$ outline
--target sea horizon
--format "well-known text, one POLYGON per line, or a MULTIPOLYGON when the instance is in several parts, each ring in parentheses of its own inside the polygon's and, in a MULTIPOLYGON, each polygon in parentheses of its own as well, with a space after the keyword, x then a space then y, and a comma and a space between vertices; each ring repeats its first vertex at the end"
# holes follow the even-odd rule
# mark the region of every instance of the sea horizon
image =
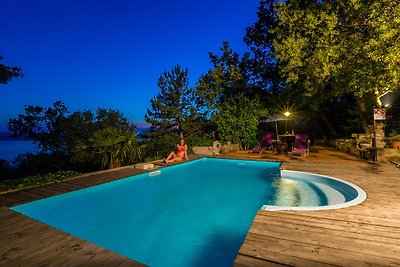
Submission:
MULTIPOLYGON (((20 154, 31 153, 35 153, 39 152, 39 147, 30 140, 25 138, 17 137, 12 137, 12 133, 8 131, 0 131, 0 160, 3 159, 11 161, 20 154)), ((139 133, 137 139, 138 140, 143 140, 145 132, 149 130, 149 128, 140 127, 135 129, 139 133)))

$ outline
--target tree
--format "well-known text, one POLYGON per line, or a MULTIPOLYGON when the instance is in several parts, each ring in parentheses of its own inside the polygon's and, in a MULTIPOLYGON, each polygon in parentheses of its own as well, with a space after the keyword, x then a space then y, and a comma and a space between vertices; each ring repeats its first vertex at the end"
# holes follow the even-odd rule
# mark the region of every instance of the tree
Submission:
POLYGON ((17 119, 10 119, 8 123, 8 129, 17 137, 23 137, 29 139, 38 144, 41 149, 45 151, 60 152, 66 150, 66 144, 63 132, 62 126, 66 118, 68 111, 67 107, 60 100, 54 103, 53 107, 47 108, 29 105, 25 106, 25 114, 19 114, 17 119))
POLYGON ((70 114, 67 108, 63 102, 58 101, 53 104, 53 107, 45 108, 45 107, 29 105, 25 106, 25 114, 19 114, 17 118, 10 119, 8 123, 8 129, 17 137, 23 137, 33 141, 44 151, 55 153, 61 153, 65 155, 73 155, 76 151, 76 147, 89 139, 95 131, 102 129, 109 126, 119 127, 125 130, 133 131, 135 127, 118 111, 110 109, 98 108, 96 114, 89 110, 81 111, 77 111, 70 114))
POLYGON ((246 28, 246 33, 244 39, 245 42, 249 48, 252 56, 250 58, 251 64, 249 64, 250 69, 253 82, 266 91, 274 95, 280 94, 286 87, 285 86, 284 79, 279 75, 276 56, 275 55, 275 51, 273 43, 275 39, 275 35, 272 30, 278 25, 277 15, 274 8, 276 0, 262 0, 258 6, 257 21, 251 26, 246 28))
MULTIPOLYGON (((19 67, 12 67, 2 64, 0 64, 0 84, 7 84, 12 78, 19 77, 24 77, 24 75, 21 71, 23 70, 19 67)), ((4 59, 3 58, 0 54, 0 61, 4 59)))
POLYGON ((151 123, 151 131, 172 131, 180 133, 191 134, 191 125, 195 122, 197 114, 197 109, 194 104, 194 100, 193 89, 189 87, 188 70, 182 70, 179 65, 176 65, 170 72, 165 71, 160 77, 157 85, 162 91, 150 100, 151 109, 147 109, 145 116, 146 122, 151 123))
POLYGON ((259 87, 255 86, 251 83, 251 74, 249 71, 249 64, 251 64, 248 53, 244 54, 242 57, 231 49, 229 42, 224 42, 220 50, 222 54, 219 56, 213 53, 209 53, 210 60, 213 66, 206 74, 202 74, 196 87, 196 101, 198 105, 204 107, 207 114, 211 114, 217 111, 219 105, 237 97, 241 95, 245 95, 249 97, 260 97, 264 94, 259 89, 259 87))
POLYGON ((213 64, 213 68, 201 76, 196 88, 197 103, 204 108, 206 117, 209 117, 217 132, 218 138, 223 142, 231 142, 238 143, 242 149, 247 148, 252 145, 257 141, 257 128, 260 117, 267 115, 267 110, 264 106, 266 93, 252 80, 251 66, 252 63, 247 52, 242 56, 232 50, 228 42, 224 42, 220 49, 221 55, 209 53, 211 63, 213 64))
POLYGON ((229 141, 234 143, 238 143, 241 149, 247 149, 252 146, 257 142, 257 128, 259 124, 260 118, 264 117, 268 115, 266 110, 260 102, 258 98, 250 99, 240 94, 237 98, 233 98, 218 105, 218 111, 213 115, 212 120, 217 127, 218 135, 221 141, 225 142, 229 141))
POLYGON ((396 1, 389 0, 369 1, 356 0, 352 1, 309 1, 293 0, 291 1, 280 1, 275 6, 278 24, 270 31, 274 36, 274 47, 279 64, 280 70, 289 84, 296 84, 302 94, 318 99, 322 102, 327 99, 350 94, 354 96, 359 107, 360 117, 366 129, 366 123, 365 104, 371 99, 376 98, 386 92, 398 89, 400 74, 398 66, 400 62, 400 19, 400 4, 396 1))

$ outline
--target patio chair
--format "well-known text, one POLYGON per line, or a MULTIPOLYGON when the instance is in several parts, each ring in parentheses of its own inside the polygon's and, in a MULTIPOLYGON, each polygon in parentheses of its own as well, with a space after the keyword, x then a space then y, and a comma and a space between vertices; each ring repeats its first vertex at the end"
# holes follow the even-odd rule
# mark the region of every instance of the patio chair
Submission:
POLYGON ((257 153, 262 154, 263 151, 268 150, 272 150, 273 148, 274 133, 272 132, 267 132, 263 134, 260 144, 252 149, 251 150, 249 153, 257 153))
POLYGON ((296 134, 293 146, 291 153, 291 155, 300 155, 301 157, 305 157, 309 155, 309 148, 310 144, 309 135, 307 134, 296 134))

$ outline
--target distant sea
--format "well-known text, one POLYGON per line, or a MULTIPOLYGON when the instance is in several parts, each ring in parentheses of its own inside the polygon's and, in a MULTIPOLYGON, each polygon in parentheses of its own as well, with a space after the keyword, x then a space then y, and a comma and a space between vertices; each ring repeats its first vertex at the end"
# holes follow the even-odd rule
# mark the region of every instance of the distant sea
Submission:
POLYGON ((6 140, 4 139, 0 139, 0 159, 11 160, 12 160, 17 156, 20 154, 31 152, 29 153, 36 153, 38 150, 37 146, 30 141, 15 139, 10 139, 6 140))
MULTIPOLYGON (((7 132, 0 132, 0 159, 12 160, 20 154, 28 153, 35 153, 39 150, 36 145, 29 141, 13 138, 10 137, 11 134, 7 132)), ((145 128, 138 128, 135 130, 139 131, 138 139, 143 139, 145 132, 149 129, 145 128)))

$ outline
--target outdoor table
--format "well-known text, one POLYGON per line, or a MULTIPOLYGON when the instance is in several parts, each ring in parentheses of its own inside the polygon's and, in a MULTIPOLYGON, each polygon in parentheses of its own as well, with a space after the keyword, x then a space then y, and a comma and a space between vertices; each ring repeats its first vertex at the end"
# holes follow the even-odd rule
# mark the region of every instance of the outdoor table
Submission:
POLYGON ((291 151, 293 147, 293 144, 295 140, 295 135, 289 134, 285 134, 283 135, 279 135, 278 137, 281 142, 285 144, 286 144, 287 148, 287 151, 291 151))

